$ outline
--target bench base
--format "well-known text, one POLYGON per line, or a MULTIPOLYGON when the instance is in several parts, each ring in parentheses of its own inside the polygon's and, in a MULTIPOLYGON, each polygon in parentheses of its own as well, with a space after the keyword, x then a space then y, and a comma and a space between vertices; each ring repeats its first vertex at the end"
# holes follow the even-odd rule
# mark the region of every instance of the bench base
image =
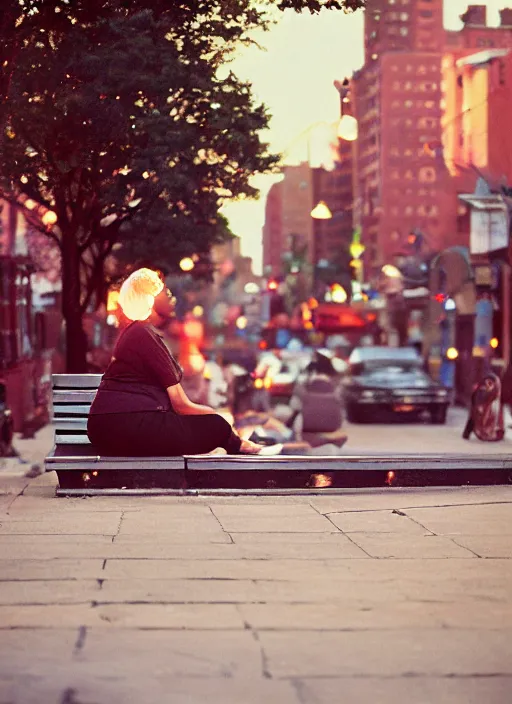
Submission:
POLYGON ((254 460, 238 463, 234 457, 230 463, 226 457, 217 469, 208 457, 203 468, 195 469, 202 459, 194 458, 190 463, 194 468, 177 470, 173 469, 103 469, 95 473, 81 469, 56 469, 59 481, 57 496, 134 495, 154 495, 159 494, 184 495, 244 494, 267 495, 335 493, 352 489, 398 487, 433 487, 493 485, 506 485, 512 483, 512 464, 499 459, 474 462, 468 456, 466 465, 453 461, 442 463, 425 462, 425 458, 417 458, 415 462, 407 461, 402 457, 373 459, 369 458, 325 458, 302 458, 302 462, 266 462, 262 468, 255 469, 254 460))

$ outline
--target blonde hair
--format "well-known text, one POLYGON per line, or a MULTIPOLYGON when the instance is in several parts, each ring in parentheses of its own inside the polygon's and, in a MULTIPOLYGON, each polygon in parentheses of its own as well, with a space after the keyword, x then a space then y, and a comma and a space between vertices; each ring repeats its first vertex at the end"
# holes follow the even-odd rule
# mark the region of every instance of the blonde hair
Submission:
POLYGON ((147 319, 150 315, 152 311, 155 298, 164 288, 164 284, 156 272, 147 268, 142 268, 133 272, 124 282, 121 287, 119 297, 119 304, 125 316, 133 321, 142 321, 147 319))

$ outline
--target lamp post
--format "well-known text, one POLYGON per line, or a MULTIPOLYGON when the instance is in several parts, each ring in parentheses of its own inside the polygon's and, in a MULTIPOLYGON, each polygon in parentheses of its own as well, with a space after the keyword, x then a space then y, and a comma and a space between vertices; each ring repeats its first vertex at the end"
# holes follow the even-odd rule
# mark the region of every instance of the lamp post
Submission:
MULTIPOLYGON (((366 250, 366 247, 361 243, 360 239, 361 235, 360 230, 356 229, 354 232, 352 241, 349 248, 349 251, 352 257, 351 265, 352 265, 356 272, 356 282, 360 285, 364 282, 364 277, 362 256, 366 250)), ((358 291, 359 295, 360 291, 358 291)))
POLYGON ((338 126, 338 137, 339 139, 351 142, 357 140, 358 136, 358 122, 354 116, 347 112, 348 107, 350 104, 350 81, 346 77, 343 82, 335 81, 334 85, 340 96, 340 120, 338 126))
MULTIPOLYGON (((322 279, 326 284, 325 279, 318 276, 322 271, 328 274, 333 274, 328 279, 339 278, 344 268, 344 263, 340 262, 338 264, 334 264, 327 259, 318 259, 315 264, 315 274, 316 284, 322 279)), ((332 212, 325 201, 320 201, 313 209, 310 214, 314 220, 323 221, 329 221, 336 217, 345 215, 345 211, 341 210, 332 212)), ((346 250, 341 247, 337 254, 347 253, 346 272, 349 275, 348 260, 348 255, 355 258, 349 246, 346 250)), ((344 282, 345 286, 342 286, 343 291, 348 290, 347 285, 351 283, 348 275, 344 282)), ((356 253, 360 257, 364 251, 365 247, 359 243, 359 248, 356 253)), ((334 283, 339 285, 339 280, 334 283)), ((316 290, 320 286, 315 286, 316 290)))

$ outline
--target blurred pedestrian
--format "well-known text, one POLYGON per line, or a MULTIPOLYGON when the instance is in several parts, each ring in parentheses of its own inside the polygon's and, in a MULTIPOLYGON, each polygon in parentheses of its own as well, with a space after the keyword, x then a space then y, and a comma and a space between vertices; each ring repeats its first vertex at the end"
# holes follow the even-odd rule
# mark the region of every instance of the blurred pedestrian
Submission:
POLYGON ((469 439, 473 431, 479 440, 489 442, 501 441, 505 435, 504 426, 501 387, 501 381, 496 374, 489 371, 475 387, 472 394, 468 419, 462 435, 463 439, 469 439))

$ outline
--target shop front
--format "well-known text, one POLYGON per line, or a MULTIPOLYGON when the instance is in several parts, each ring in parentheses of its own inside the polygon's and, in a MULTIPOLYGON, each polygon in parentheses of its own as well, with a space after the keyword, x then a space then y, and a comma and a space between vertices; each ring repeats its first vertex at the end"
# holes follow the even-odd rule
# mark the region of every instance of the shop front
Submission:
POLYGON ((29 258, 21 256, 0 256, 0 381, 5 388, 6 404, 12 414, 14 431, 23 433, 28 436, 48 422, 51 384, 51 356, 46 348, 44 314, 34 314, 32 307, 31 277, 32 267, 29 258))

